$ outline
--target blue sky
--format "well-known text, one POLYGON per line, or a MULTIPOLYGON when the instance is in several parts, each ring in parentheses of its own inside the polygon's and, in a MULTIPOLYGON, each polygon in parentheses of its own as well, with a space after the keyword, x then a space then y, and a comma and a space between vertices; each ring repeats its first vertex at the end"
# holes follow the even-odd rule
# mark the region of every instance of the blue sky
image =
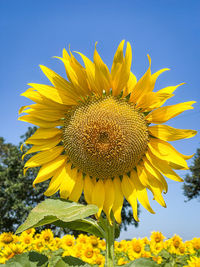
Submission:
MULTIPOLYGON (((172 104, 196 99, 195 109, 187 112, 170 121, 169 125, 179 128, 184 128, 200 130, 200 111, 199 107, 200 99, 199 89, 200 35, 200 19, 199 15, 200 1, 196 0, 191 1, 185 0, 136 0, 116 1, 62 0, 57 1, 47 0, 40 1, 36 0, 0 0, 0 31, 1 35, 0 49, 1 53, 0 66, 1 75, 0 82, 0 115, 1 127, 0 134, 9 142, 17 144, 22 134, 26 131, 29 124, 17 121, 17 112, 21 106, 31 102, 19 95, 28 88, 27 83, 33 82, 38 83, 47 83, 47 80, 39 68, 39 64, 46 65, 65 77, 63 64, 51 56, 60 56, 64 47, 68 49, 69 43, 72 51, 79 51, 92 59, 95 41, 98 41, 97 49, 106 63, 111 66, 114 53, 119 43, 123 39, 131 43, 133 50, 133 59, 132 70, 138 79, 142 76, 148 67, 147 53, 152 57, 152 71, 167 67, 171 69, 160 77, 156 85, 156 89, 186 81, 185 85, 177 89, 176 96, 169 100, 167 104, 172 104)), ((149 236, 152 230, 162 231, 167 238, 175 233, 181 235, 184 239, 190 239, 196 236, 200 236, 199 227, 200 215, 199 210, 200 204, 196 199, 185 203, 181 184, 169 180, 169 191, 165 197, 167 209, 162 208, 156 202, 150 201, 157 215, 150 214, 141 207, 140 224, 138 228, 130 227, 127 232, 122 232, 120 239, 125 238, 149 236)), ((200 145, 198 134, 195 138, 175 142, 174 146, 182 153, 193 154, 200 145)), ((185 172, 178 173, 183 177, 185 172)))

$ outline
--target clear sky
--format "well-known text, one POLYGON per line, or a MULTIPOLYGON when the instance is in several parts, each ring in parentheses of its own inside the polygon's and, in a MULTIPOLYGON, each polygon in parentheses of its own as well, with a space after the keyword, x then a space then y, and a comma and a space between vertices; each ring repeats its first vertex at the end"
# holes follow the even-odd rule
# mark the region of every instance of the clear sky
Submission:
MULTIPOLYGON (((95 41, 98 41, 97 49, 105 62, 110 68, 113 56, 119 43, 123 38, 131 43, 133 50, 133 59, 132 70, 139 79, 144 73, 148 66, 147 53, 152 57, 152 72, 168 66, 171 70, 161 75, 156 85, 156 89, 185 82, 187 84, 177 89, 176 96, 169 100, 167 104, 172 104, 196 99, 195 109, 187 112, 170 121, 169 125, 179 128, 184 128, 200 130, 200 111, 199 107, 200 99, 199 77, 200 55, 199 51, 200 43, 200 0, 174 0, 104 0, 98 1, 90 0, 53 0, 0 0, 0 49, 1 53, 0 60, 0 136, 4 137, 6 141, 18 144, 20 137, 26 130, 29 125, 23 122, 17 121, 18 111, 21 106, 31 102, 19 95, 28 88, 27 83, 47 83, 47 80, 39 68, 39 64, 45 65, 62 75, 65 75, 62 63, 51 56, 61 56, 62 50, 70 45, 72 51, 79 51, 92 59, 95 41)), ((130 227, 127 232, 122 232, 120 239, 137 237, 150 236, 151 231, 155 230, 162 231, 165 236, 169 237, 176 233, 182 236, 184 240, 200 235, 199 225, 200 217, 200 202, 193 200, 185 203, 182 188, 182 184, 169 180, 169 191, 165 197, 167 209, 161 207, 154 201, 150 201, 157 215, 150 214, 141 206, 140 223, 138 228, 130 227)), ((200 145, 199 140, 199 134, 194 138, 175 142, 174 146, 181 152, 187 154, 193 154, 200 145)), ((178 172, 183 177, 187 172, 178 172)))

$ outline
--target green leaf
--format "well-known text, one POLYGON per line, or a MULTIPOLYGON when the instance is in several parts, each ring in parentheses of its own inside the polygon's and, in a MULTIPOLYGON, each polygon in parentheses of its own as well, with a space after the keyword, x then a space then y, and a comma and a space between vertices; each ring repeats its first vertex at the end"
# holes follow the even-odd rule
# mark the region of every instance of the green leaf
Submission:
POLYGON ((173 267, 174 265, 174 263, 170 262, 168 262, 161 265, 164 267, 173 267))
POLYGON ((16 255, 5 263, 6 264, 0 265, 3 267, 46 267, 48 263, 48 258, 44 255, 40 254, 36 252, 28 252, 18 255, 16 255))
POLYGON ((83 267, 87 267, 92 266, 88 264, 77 258, 70 256, 66 256, 68 257, 64 257, 58 261, 56 265, 53 266, 56 267, 76 267, 80 266, 83 267))
POLYGON ((66 222, 58 221, 54 222, 55 225, 63 228, 67 228, 73 230, 83 231, 97 236, 103 238, 105 238, 105 233, 104 231, 95 220, 91 219, 81 219, 83 220, 78 220, 71 222, 66 222))
POLYGON ((159 266, 158 264, 151 259, 147 258, 139 258, 141 259, 137 259, 125 265, 122 266, 129 267, 155 267, 159 266))
POLYGON ((71 202, 61 199, 46 199, 46 200, 37 205, 30 213, 28 217, 24 223, 17 229, 16 233, 19 233, 30 228, 45 225, 51 223, 53 223, 59 220, 65 222, 70 222, 86 218, 87 217, 94 214, 98 212, 98 207, 94 205, 84 205, 73 202, 71 202))
POLYGON ((169 253, 170 252, 165 249, 161 249, 163 250, 159 253, 159 257, 160 256, 164 259, 169 259, 171 256, 171 254, 169 253))

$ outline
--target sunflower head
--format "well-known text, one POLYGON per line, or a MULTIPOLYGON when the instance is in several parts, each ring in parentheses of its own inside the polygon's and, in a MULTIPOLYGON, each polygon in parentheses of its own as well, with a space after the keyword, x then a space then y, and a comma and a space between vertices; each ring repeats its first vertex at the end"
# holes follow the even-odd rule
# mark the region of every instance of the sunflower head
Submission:
POLYGON ((132 170, 137 164, 145 153, 148 142, 148 132, 147 125, 145 121, 144 115, 140 113, 126 101, 109 96, 109 97, 94 98, 84 103, 69 111, 65 118, 65 123, 63 131, 63 141, 65 150, 69 157, 71 162, 85 173, 93 177, 104 179, 111 178, 117 175, 122 175, 132 170))
POLYGON ((33 167, 41 167, 33 185, 49 179, 50 183, 45 195, 50 196, 59 191, 61 198, 78 201, 83 191, 87 202, 97 205, 99 209, 97 217, 104 211, 109 219, 112 211, 117 222, 121 223, 121 211, 125 197, 132 207, 134 219, 138 221, 137 210, 137 200, 150 212, 154 213, 149 203, 147 190, 151 191, 155 200, 162 206, 166 206, 162 195, 162 191, 167 192, 167 185, 164 176, 177 181, 183 181, 174 170, 188 169, 186 161, 192 156, 186 156, 180 153, 168 142, 194 136, 197 131, 174 128, 163 124, 186 110, 192 109, 192 101, 161 107, 165 102, 174 95, 173 93, 181 84, 164 88, 154 93, 154 86, 159 75, 169 69, 163 69, 151 74, 151 60, 148 55, 149 66, 146 72, 138 81, 131 71, 132 53, 131 47, 128 42, 125 53, 123 52, 124 40, 119 45, 114 57, 112 66, 110 71, 99 55, 95 46, 93 61, 79 52, 85 66, 82 66, 71 52, 63 51, 63 56, 59 58, 65 65, 67 80, 45 66, 40 67, 53 85, 29 84, 30 88, 22 94, 35 102, 34 104, 22 107, 19 113, 28 113, 18 119, 38 125, 39 129, 24 143, 33 145, 23 157, 28 154, 38 152, 25 163, 25 171, 33 167))

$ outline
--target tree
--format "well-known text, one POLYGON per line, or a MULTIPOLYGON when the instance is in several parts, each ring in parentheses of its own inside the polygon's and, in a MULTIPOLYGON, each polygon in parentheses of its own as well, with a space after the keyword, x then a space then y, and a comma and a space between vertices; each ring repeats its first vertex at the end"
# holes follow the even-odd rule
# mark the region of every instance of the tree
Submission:
POLYGON ((193 159, 193 162, 191 166, 190 167, 191 175, 189 174, 188 173, 185 177, 184 185, 183 186, 184 194, 187 198, 189 200, 200 197, 200 149, 197 149, 197 151, 193 159))
MULTIPOLYGON (((43 193, 45 185, 41 185, 35 189, 33 188, 32 183, 34 178, 37 174, 38 169, 32 169, 28 171, 27 175, 23 175, 23 161, 21 160, 22 154, 18 146, 9 143, 5 143, 5 141, 1 136, 0 141, 0 183, 1 187, 0 196, 0 232, 7 231, 15 231, 18 226, 24 221, 28 214, 35 204, 43 200, 44 198, 43 193)), ((29 128, 25 135, 30 136, 35 130, 35 128, 29 128)), ((29 149, 25 146, 25 150, 29 149)))
MULTIPOLYGON (((0 232, 9 231, 14 232, 20 224, 21 225, 26 218, 30 210, 40 202, 45 199, 44 192, 48 186, 48 182, 49 181, 37 184, 35 188, 33 188, 32 184, 38 172, 38 168, 29 169, 24 176, 23 171, 24 162, 21 160, 22 154, 26 152, 31 146, 29 145, 23 145, 23 153, 19 150, 22 143, 36 131, 37 127, 29 127, 27 132, 22 136, 21 135, 22 142, 17 146, 10 143, 5 143, 5 140, 0 136, 0 183, 1 187, 0 194, 0 232)), ((127 230, 127 225, 131 224, 136 226, 139 224, 133 219, 132 210, 128 202, 125 200, 124 206, 122 210, 122 223, 121 228, 127 230)), ((81 203, 85 203, 83 195, 80 200, 81 203)), ((57 228, 50 226, 47 227, 55 230, 57 228)), ((32 156, 27 155, 25 161, 32 156)), ((77 234, 77 231, 72 233, 77 234)), ((57 233, 60 231, 56 231, 57 233)))

